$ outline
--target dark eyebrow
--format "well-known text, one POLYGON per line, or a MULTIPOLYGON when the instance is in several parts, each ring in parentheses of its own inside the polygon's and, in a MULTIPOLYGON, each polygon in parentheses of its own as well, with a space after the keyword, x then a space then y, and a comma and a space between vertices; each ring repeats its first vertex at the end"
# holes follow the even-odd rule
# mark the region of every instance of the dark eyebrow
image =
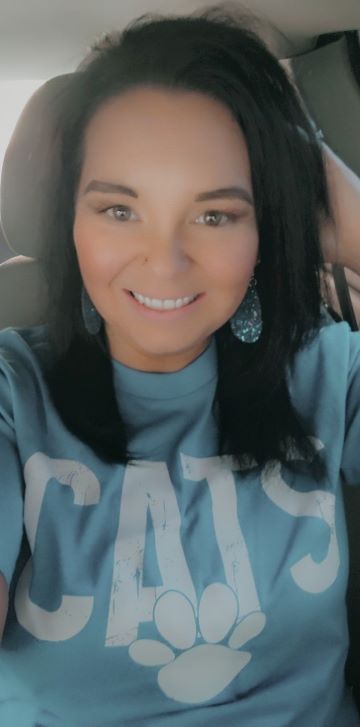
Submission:
MULTIPOLYGON (((225 198, 236 198, 241 199, 253 206, 253 201, 251 195, 244 187, 237 186, 220 188, 201 193, 195 197, 195 201, 201 201, 225 198)), ((131 188, 121 184, 97 180, 93 180, 85 187, 84 195, 91 191, 96 191, 108 193, 121 193, 135 198, 139 198, 137 192, 131 188)))

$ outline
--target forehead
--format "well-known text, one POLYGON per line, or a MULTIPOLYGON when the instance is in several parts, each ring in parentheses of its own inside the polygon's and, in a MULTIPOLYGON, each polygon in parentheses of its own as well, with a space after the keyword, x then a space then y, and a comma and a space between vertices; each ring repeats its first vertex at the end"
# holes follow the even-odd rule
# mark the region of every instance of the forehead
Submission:
POLYGON ((111 98, 99 107, 89 122, 84 137, 84 166, 104 165, 108 166, 111 162, 118 163, 120 159, 122 164, 133 163, 160 163, 168 159, 168 164, 183 162, 198 163, 207 167, 219 167, 241 168, 245 173, 249 173, 249 163, 246 144, 242 131, 228 108, 218 100, 196 92, 164 90, 156 88, 137 88, 111 98))

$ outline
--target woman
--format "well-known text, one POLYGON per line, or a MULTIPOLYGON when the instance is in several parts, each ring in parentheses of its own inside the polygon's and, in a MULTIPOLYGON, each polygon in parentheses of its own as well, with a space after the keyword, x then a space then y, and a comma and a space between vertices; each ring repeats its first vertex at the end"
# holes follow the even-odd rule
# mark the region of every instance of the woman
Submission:
POLYGON ((343 676, 348 644, 345 598, 347 579, 347 543, 340 479, 359 484, 360 339, 345 323, 328 325, 320 293, 321 240, 328 260, 342 255, 351 264, 353 237, 343 190, 350 186, 359 199, 358 180, 327 150, 329 189, 320 144, 285 72, 256 35, 216 8, 187 17, 142 19, 94 51, 65 91, 58 129, 62 163, 50 201, 46 233, 50 304, 48 325, 1 331, 0 419, 2 472, 0 527, 2 542, 0 569, 9 594, 2 646, 2 706, 9 721, 21 713, 26 724, 107 727, 121 725, 211 725, 352 727, 360 722, 343 676))

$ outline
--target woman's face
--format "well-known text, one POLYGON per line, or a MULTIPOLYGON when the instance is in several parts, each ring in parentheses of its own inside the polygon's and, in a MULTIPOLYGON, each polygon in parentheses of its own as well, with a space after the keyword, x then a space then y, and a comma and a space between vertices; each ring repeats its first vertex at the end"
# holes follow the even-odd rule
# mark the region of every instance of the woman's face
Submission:
POLYGON ((195 92, 170 91, 154 88, 138 88, 111 99, 99 108, 90 121, 86 131, 84 160, 75 202, 74 241, 84 285, 103 319, 111 356, 129 367, 150 372, 167 372, 179 370, 199 356, 209 344, 212 334, 232 316, 244 297, 257 260, 258 240, 248 155, 244 138, 237 124, 226 107, 216 100, 195 92), (172 311, 150 310, 136 301, 129 290, 150 299, 175 300, 200 294, 193 303, 172 311), (203 193, 230 187, 240 188, 237 195, 214 193, 206 199, 203 193))

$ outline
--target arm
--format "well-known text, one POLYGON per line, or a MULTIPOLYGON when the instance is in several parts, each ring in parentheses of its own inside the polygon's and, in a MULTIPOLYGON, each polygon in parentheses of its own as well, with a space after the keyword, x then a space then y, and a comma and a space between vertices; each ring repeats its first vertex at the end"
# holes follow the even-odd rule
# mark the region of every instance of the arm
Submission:
POLYGON ((360 275, 360 179, 326 144, 322 143, 326 172, 331 204, 334 216, 335 226, 328 220, 322 223, 321 240, 325 262, 336 263, 349 268, 360 275))

